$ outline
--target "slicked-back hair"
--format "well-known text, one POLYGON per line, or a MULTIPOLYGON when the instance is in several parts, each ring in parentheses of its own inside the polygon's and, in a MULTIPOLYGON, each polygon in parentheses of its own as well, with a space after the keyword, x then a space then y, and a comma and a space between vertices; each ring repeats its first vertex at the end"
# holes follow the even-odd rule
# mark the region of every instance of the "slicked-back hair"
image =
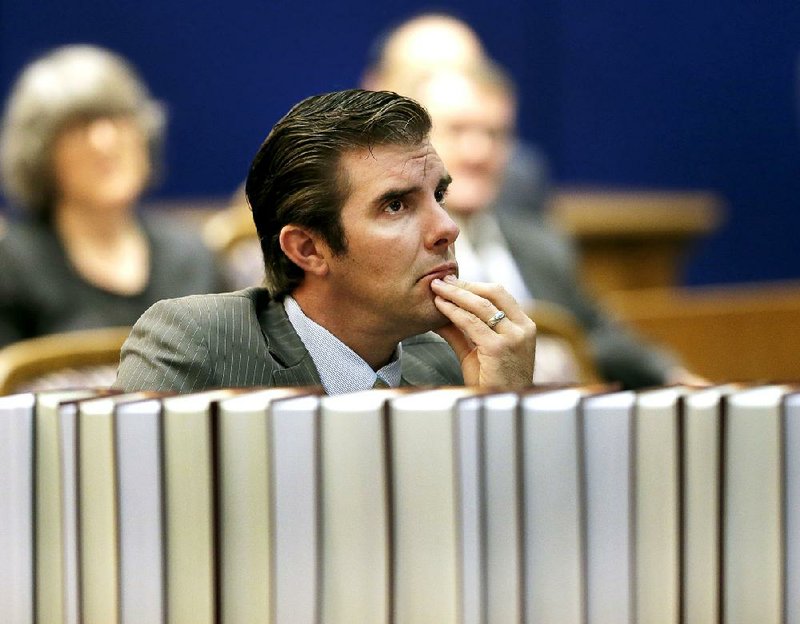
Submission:
POLYGON ((426 110, 414 100, 391 92, 353 89, 308 97, 296 105, 275 125, 254 157, 246 182, 246 193, 260 240, 266 271, 266 284, 274 298, 279 299, 292 292, 303 280, 304 272, 285 255, 280 246, 279 235, 284 226, 293 224, 318 233, 334 254, 346 253, 347 243, 341 220, 341 210, 355 181, 349 179, 340 166, 342 155, 356 150, 384 145, 419 145, 429 136, 432 122, 426 110))

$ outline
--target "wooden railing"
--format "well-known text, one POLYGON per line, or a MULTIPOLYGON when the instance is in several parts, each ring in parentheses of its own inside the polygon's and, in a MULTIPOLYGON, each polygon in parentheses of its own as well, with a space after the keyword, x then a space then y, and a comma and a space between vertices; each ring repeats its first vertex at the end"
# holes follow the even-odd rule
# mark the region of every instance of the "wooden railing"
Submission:
POLYGON ((606 296, 609 308, 645 336, 670 347, 678 353, 692 370, 712 380, 784 380, 800 378, 800 282, 684 288, 663 288, 621 291, 606 296))
POLYGON ((715 230, 723 218, 723 202, 715 194, 704 191, 571 190, 563 188, 554 194, 550 207, 550 216, 554 225, 566 233, 575 241, 581 256, 581 274, 587 285, 598 297, 613 291, 678 285, 686 262, 695 243, 715 230))

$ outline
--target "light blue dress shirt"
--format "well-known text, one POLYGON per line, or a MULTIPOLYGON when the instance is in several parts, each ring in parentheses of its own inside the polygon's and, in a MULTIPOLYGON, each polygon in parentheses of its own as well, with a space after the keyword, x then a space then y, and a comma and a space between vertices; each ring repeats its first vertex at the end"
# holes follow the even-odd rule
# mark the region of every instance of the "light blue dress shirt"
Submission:
POLYGON ((328 395, 332 395, 371 389, 379 376, 389 387, 399 387, 401 378, 401 361, 400 357, 402 345, 398 343, 391 361, 376 372, 357 354, 329 331, 306 316, 298 304, 290 295, 284 299, 284 305, 289 321, 308 351, 320 376, 323 387, 328 395))

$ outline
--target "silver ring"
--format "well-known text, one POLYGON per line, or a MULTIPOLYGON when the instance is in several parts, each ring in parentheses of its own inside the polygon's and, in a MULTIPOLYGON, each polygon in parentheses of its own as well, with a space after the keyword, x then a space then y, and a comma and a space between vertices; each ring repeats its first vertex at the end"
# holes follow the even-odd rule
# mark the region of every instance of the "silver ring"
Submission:
POLYGON ((493 329, 500 321, 506 317, 505 313, 502 311, 498 311, 489 319, 486 322, 489 328, 493 329))

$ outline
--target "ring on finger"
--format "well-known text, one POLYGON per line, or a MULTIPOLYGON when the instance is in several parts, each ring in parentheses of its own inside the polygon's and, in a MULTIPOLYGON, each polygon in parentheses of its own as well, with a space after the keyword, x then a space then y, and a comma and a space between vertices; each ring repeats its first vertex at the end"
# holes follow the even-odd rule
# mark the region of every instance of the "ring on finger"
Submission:
POLYGON ((499 310, 492 316, 486 322, 489 328, 494 329, 497 324, 507 316, 503 311, 499 310))

